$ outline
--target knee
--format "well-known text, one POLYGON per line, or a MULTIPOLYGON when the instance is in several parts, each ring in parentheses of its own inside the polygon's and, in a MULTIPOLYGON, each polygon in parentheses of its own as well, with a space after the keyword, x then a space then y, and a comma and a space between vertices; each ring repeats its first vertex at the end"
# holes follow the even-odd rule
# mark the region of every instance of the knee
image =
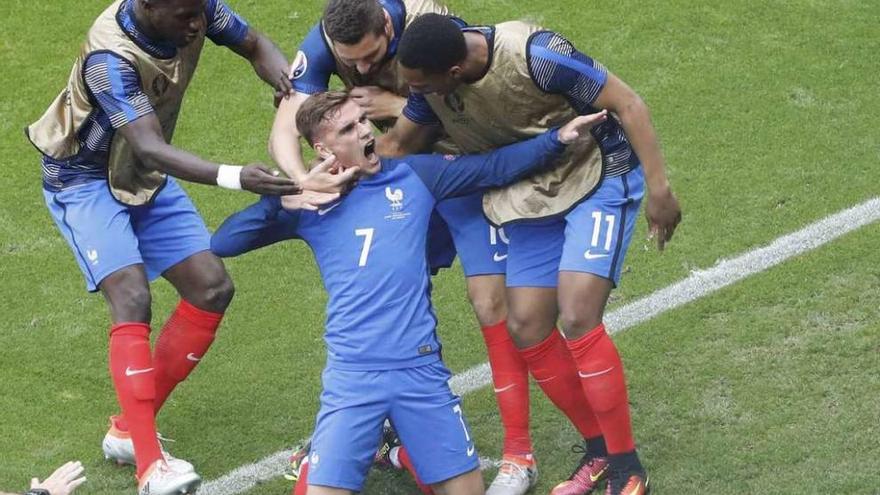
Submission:
POLYGON ((148 286, 144 284, 138 284, 131 283, 127 284, 120 284, 107 294, 114 322, 120 322, 124 321, 131 322, 138 322, 149 323, 151 319, 151 294, 148 286))
POLYGON ((507 318, 507 308, 505 298, 503 293, 497 293, 491 291, 479 294, 471 294, 470 301, 480 325, 484 327, 495 324, 504 320, 507 318))
POLYGON ((199 303, 205 308, 218 313, 224 312, 231 302, 234 296, 235 289, 232 280, 224 270, 214 277, 206 281, 205 288, 201 291, 202 299, 199 303))
POLYGON ((598 326, 602 323, 602 312, 590 311, 585 308, 560 308, 560 322, 562 330, 566 337, 571 339, 580 337, 598 326))
POLYGON ((512 311, 508 316, 507 325, 508 331, 516 346, 521 349, 535 345, 546 339, 555 326, 555 321, 544 321, 544 319, 532 315, 518 314, 512 311))

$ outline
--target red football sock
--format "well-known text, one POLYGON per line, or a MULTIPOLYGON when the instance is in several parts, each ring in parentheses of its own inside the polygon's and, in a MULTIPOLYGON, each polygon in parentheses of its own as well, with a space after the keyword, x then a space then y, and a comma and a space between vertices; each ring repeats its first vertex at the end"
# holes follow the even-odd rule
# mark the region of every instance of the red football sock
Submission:
POLYGON ((218 327, 223 317, 223 313, 214 313, 197 308, 182 298, 177 307, 164 326, 155 346, 154 363, 156 370, 156 388, 155 409, 157 413, 176 386, 188 376, 205 354, 213 341, 218 327))
POLYGON ((601 324, 580 338, 568 341, 568 346, 578 368, 581 385, 599 421, 609 454, 619 454, 633 451, 635 447, 633 437, 627 391, 622 362, 613 342, 606 332, 604 324, 601 324))
POLYGON ((389 454, 392 464, 396 467, 405 469, 410 473, 421 492, 426 495, 432 495, 433 491, 430 486, 423 483, 418 476, 411 459, 406 449, 402 447, 394 447, 389 454))
POLYGON ((308 472, 309 464, 307 459, 305 459, 300 467, 300 471, 299 476, 291 494, 292 495, 306 495, 308 487, 308 472))
POLYGON ((483 327, 482 332, 486 345, 493 381, 495 393, 504 430, 504 454, 519 456, 531 454, 533 449, 529 431, 529 398, 528 365, 516 348, 508 332, 506 320, 491 326, 483 327))
POLYGON ((109 356, 110 370, 120 406, 127 420, 127 425, 135 450, 137 476, 139 477, 156 461, 162 458, 160 445, 157 438, 153 405, 155 396, 155 373, 150 351, 150 343, 149 339, 150 327, 144 323, 118 323, 111 327, 110 333, 109 356))
POLYGON ((560 332, 555 328, 543 342, 519 351, 527 363, 532 376, 547 396, 570 420, 584 438, 593 438, 602 434, 599 424, 584 394, 578 379, 576 366, 560 332))

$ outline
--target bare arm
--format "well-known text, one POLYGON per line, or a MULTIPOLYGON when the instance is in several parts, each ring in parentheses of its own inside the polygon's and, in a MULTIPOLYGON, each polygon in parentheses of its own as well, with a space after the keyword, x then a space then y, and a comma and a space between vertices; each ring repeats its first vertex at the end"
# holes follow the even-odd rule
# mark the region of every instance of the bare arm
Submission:
POLYGON ((654 127, 651 121, 649 109, 640 96, 624 82, 609 72, 607 83, 596 99, 595 105, 600 108, 606 108, 617 114, 628 140, 642 163, 648 188, 648 200, 645 208, 651 234, 657 237, 658 247, 662 250, 666 242, 670 240, 681 217, 681 211, 677 199, 671 190, 667 176, 665 162, 654 127))
POLYGON ((402 114, 397 120, 395 124, 388 132, 377 139, 377 154, 384 157, 391 157, 402 156, 426 151, 437 139, 442 128, 440 126, 422 125, 411 120, 402 114))
POLYGON ((309 95, 303 93, 295 92, 292 97, 281 101, 275 115, 269 138, 268 149, 270 155, 281 170, 290 177, 300 182, 308 172, 302 156, 302 149, 300 141, 300 135, 296 127, 296 116, 300 107, 309 95))
POLYGON ((250 62, 258 76, 275 90, 277 96, 287 98, 292 92, 292 86, 288 77, 289 62, 280 50, 268 37, 252 28, 248 28, 248 32, 240 44, 230 46, 230 49, 250 62))
MULTIPOLYGON (((205 184, 216 185, 220 165, 203 159, 191 153, 179 149, 167 143, 162 134, 159 121, 153 112, 121 127, 117 131, 125 138, 132 147, 135 155, 145 166, 185 180, 205 184)), ((257 193, 278 195, 299 193, 300 189, 293 180, 273 175, 263 165, 254 164, 243 167, 240 174, 241 188, 257 193)))

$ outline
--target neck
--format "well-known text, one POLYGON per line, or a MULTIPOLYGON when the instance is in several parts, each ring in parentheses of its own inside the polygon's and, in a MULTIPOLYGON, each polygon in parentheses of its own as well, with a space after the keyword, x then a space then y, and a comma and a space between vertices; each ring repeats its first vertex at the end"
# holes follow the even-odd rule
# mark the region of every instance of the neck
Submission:
POLYGON ((462 69, 462 79, 466 82, 474 82, 480 79, 487 71, 489 62, 489 47, 487 38, 481 33, 477 31, 468 31, 464 33, 467 50, 467 55, 461 65, 462 69))
POLYGON ((150 23, 144 9, 143 2, 139 0, 131 0, 133 4, 133 10, 132 8, 134 22, 138 30, 153 41, 161 41, 158 36, 155 30, 150 23))

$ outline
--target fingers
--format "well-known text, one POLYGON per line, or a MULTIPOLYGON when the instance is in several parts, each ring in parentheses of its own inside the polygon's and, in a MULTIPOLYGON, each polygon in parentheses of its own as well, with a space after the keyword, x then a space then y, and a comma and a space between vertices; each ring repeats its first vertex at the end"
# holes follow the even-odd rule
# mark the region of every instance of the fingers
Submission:
POLYGON ((254 188, 256 193, 281 196, 286 195, 294 195, 299 194, 303 191, 296 185, 285 185, 265 184, 261 184, 254 188))
POLYGON ((276 87, 277 90, 282 92, 288 96, 292 93, 293 89, 290 79, 286 74, 282 73, 279 79, 279 83, 276 87))
POLYGON ((87 477, 83 477, 79 478, 72 481, 67 485, 70 489, 70 491, 72 491, 87 481, 87 477))
MULTIPOLYGON (((65 465, 67 469, 65 476, 65 482, 72 483, 80 480, 77 480, 84 471, 83 465, 78 461, 74 462, 70 462, 65 465)), ((84 478, 81 480, 84 481, 84 478)))
POLYGON ((332 154, 323 160, 316 166, 310 170, 309 174, 316 173, 321 173, 328 172, 333 165, 335 165, 336 159, 335 155, 332 154))
POLYGON ((579 126, 593 126, 606 120, 607 120, 608 112, 607 110, 603 110, 596 113, 585 115, 578 118, 582 120, 579 126))
POLYGON ((31 480, 31 484, 30 488, 37 488, 40 483, 38 479, 39 478, 32 478, 31 480))
POLYGON ((351 167, 347 169, 336 175, 336 179, 341 183, 347 182, 353 179, 359 173, 360 169, 359 167, 351 167))
POLYGON ((309 197, 304 198, 307 204, 317 209, 317 207, 325 205, 335 201, 340 197, 340 193, 318 193, 307 196, 309 197))

